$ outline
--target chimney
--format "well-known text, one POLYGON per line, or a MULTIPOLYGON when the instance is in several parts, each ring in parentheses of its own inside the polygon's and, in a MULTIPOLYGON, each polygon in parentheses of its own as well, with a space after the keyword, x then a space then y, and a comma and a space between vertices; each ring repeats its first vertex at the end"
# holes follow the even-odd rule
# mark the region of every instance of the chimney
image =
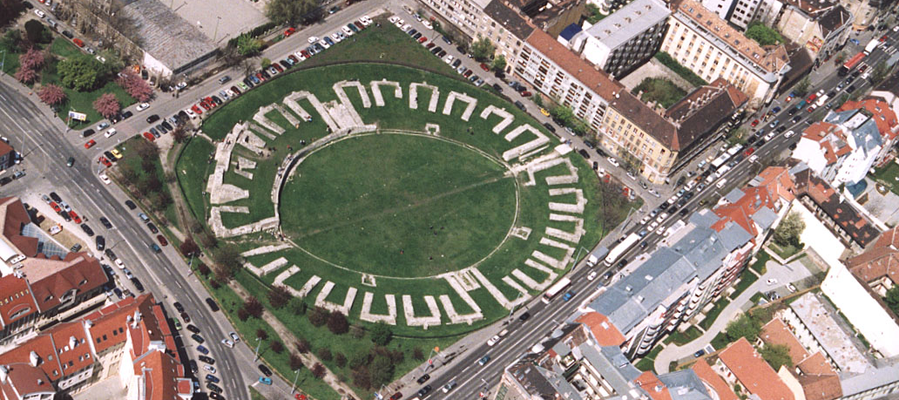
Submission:
POLYGON ((29 360, 32 367, 37 367, 40 363, 40 358, 36 352, 32 350, 29 355, 29 360))
POLYGON ((73 349, 75 348, 78 343, 78 341, 74 336, 70 336, 69 341, 69 347, 73 349))
POLYGON ((8 376, 8 368, 4 365, 0 365, 0 383, 6 383, 6 380, 8 376))
POLYGON ((131 327, 133 328, 137 328, 141 320, 141 313, 137 310, 135 310, 131 327))

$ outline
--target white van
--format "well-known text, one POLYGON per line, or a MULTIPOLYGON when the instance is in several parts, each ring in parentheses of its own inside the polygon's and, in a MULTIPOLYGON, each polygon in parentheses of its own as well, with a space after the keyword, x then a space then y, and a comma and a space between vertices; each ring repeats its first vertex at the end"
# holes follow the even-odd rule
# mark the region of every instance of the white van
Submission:
POLYGON ((722 179, 716 183, 716 187, 719 189, 720 189, 727 183, 727 179, 725 178, 726 179, 722 179))

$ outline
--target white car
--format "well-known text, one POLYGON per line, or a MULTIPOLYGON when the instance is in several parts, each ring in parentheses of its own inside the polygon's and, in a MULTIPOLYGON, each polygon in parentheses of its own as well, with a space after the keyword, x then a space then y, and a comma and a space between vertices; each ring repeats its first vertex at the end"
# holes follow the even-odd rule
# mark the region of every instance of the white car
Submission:
POLYGON ((394 24, 401 19, 397 16, 392 16, 388 19, 390 23, 394 24))
POLYGON ((366 15, 365 15, 361 17, 360 18, 360 22, 365 26, 367 26, 371 24, 372 22, 371 18, 366 15))
POLYGON ((340 42, 344 39, 337 33, 335 33, 331 35, 332 40, 333 40, 336 42, 340 42))
POLYGON ((233 348, 234 347, 234 343, 230 340, 226 339, 222 339, 221 343, 229 348, 233 348))
POLYGON ((192 109, 188 108, 184 110, 187 115, 192 119, 198 118, 197 117, 197 115, 192 109))
POLYGON ((103 135, 107 138, 109 138, 115 135, 117 132, 115 128, 112 128, 110 129, 103 135))
POLYGON ((341 30, 342 30, 342 32, 348 36, 352 36, 353 35, 353 31, 348 27, 347 26, 343 26, 341 30))
POLYGON ((640 222, 641 225, 644 225, 652 219, 652 216, 648 215, 647 215, 643 217, 640 222))
POLYGON ((427 29, 433 29, 433 28, 432 24, 428 21, 425 20, 421 22, 427 29))
POLYGON ((659 225, 660 223, 656 221, 653 221, 649 226, 649 230, 652 231, 656 229, 659 225))
POLYGON ((445 63, 450 64, 454 61, 454 56, 450 55, 447 55, 444 59, 445 63))
POLYGON ((208 372, 212 374, 216 374, 216 370, 212 365, 206 364, 204 365, 204 369, 208 372))
POLYGON ((38 9, 34 9, 36 10, 34 11, 37 16, 42 19, 45 17, 45 13, 42 11, 38 9))
POLYGON ((501 337, 499 335, 495 335, 487 341, 487 345, 490 347, 494 346, 497 343, 501 340, 501 337))
POLYGON ((792 137, 795 133, 796 132, 792 130, 785 132, 785 137, 788 138, 792 137))
POLYGON ((232 331, 233 332, 229 332, 229 336, 230 336, 234 343, 236 343, 240 342, 240 338, 238 334, 237 333, 232 331))
POLYGON ((319 37, 313 36, 311 38, 310 36, 307 40, 309 44, 313 44, 321 39, 317 38, 319 37))
POLYGON ((756 162, 758 160, 759 156, 757 155, 753 155, 747 160, 751 163, 756 162))
POLYGON ((142 111, 147 109, 150 105, 147 103, 142 103, 136 107, 136 111, 142 111))
POLYGON ((125 269, 123 261, 120 259, 116 259, 115 262, 116 266, 121 269, 125 269))
POLYGON ((592 281, 596 278, 598 274, 597 271, 592 271, 588 274, 587 279, 588 281, 592 281))
POLYGON ((656 230, 656 234, 664 236, 665 232, 665 231, 667 228, 663 226, 661 226, 656 230))
POLYGON ((323 48, 327 49, 331 47, 331 45, 326 42, 327 41, 322 40, 318 42, 323 48))
POLYGON ((607 159, 609 163, 616 167, 619 167, 619 163, 618 162, 615 158, 609 157, 607 159))
POLYGON ((768 285, 772 285, 777 283, 777 279, 773 278, 770 278, 766 280, 766 282, 768 285))
POLYGON ((102 182, 107 185, 111 184, 111 181, 109 177, 104 173, 105 174, 99 174, 99 177, 102 182))
POLYGON ((668 216, 668 214, 664 212, 662 212, 658 217, 656 221, 660 223, 665 220, 668 216))
POLYGON ((412 25, 410 24, 406 24, 400 29, 404 32, 408 32, 412 29, 412 25))

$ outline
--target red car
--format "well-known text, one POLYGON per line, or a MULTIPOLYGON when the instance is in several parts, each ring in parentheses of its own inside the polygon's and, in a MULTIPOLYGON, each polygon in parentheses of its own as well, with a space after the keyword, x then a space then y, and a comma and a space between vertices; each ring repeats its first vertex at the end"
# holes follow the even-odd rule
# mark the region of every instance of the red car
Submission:
POLYGON ((242 92, 236 86, 232 86, 231 88, 230 86, 230 90, 236 94, 238 96, 242 94, 242 92))
POLYGON ((481 69, 485 71, 489 71, 489 68, 485 63, 481 63, 480 66, 481 69))
POLYGON ((80 224, 82 223, 82 219, 73 211, 70 211, 69 214, 72 219, 76 224, 80 224))
POLYGON ((757 119, 756 119, 751 123, 751 127, 755 127, 761 122, 757 119))
POLYGON ((428 40, 427 37, 423 36, 422 37, 418 39, 418 42, 423 44, 424 43, 428 40))
POLYGON ((283 33, 285 37, 289 37, 290 36, 296 32, 296 29, 293 27, 291 27, 286 30, 283 33))
POLYGON ((470 70, 465 71, 463 74, 464 77, 467 78, 473 74, 473 71, 469 69, 470 70))
POLYGON ((279 73, 283 73, 284 70, 283 69, 280 65, 279 63, 272 63, 272 65, 279 73))
POLYGON ((85 143, 84 146, 86 149, 90 149, 92 147, 96 144, 95 140, 92 139, 85 143))
POLYGON ((210 105, 205 101, 202 101, 199 103, 202 108, 207 111, 211 109, 210 105))
POLYGON ((51 201, 50 204, 54 211, 58 213, 61 212, 61 207, 55 202, 51 201))
POLYGON ((261 82, 267 81, 266 80, 265 76, 260 73, 258 73, 255 75, 257 79, 261 82))
POLYGON ((108 167, 112 167, 112 163, 104 156, 100 156, 98 160, 99 162, 108 168, 108 167))
POLYGON ((817 94, 812 94, 806 99, 807 103, 811 103, 812 102, 817 98, 817 94))
POLYGON ((203 100, 211 107, 215 107, 216 105, 217 104, 213 101, 211 97, 207 97, 203 100))
POLYGON ((311 54, 306 50, 301 50, 301 53, 305 59, 307 59, 311 57, 311 54))
POLYGON ((155 141, 155 137, 149 132, 144 132, 143 135, 146 139, 152 142, 155 141))
POLYGON ((525 91, 521 93, 521 96, 525 97, 529 97, 532 96, 532 93, 528 91, 525 91))
POLYGON ((193 105, 191 108, 192 111, 197 114, 202 114, 202 110, 197 105, 193 105))
POLYGON ((755 150, 755 148, 753 147, 749 147, 744 153, 745 156, 749 156, 753 154, 755 150))
POLYGON ((168 244, 168 243, 166 239, 163 235, 157 235, 157 239, 159 242, 161 246, 167 246, 168 244))
POLYGON ((401 399, 403 395, 402 394, 401 392, 396 392, 392 397, 391 395, 390 400, 397 400, 401 399))

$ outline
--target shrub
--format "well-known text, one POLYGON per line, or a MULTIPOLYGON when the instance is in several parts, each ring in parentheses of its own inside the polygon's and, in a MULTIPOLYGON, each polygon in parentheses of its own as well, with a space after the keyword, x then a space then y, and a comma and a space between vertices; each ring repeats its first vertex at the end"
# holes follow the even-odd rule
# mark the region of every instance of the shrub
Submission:
POLYGON ((115 95, 111 93, 103 93, 98 99, 94 101, 93 106, 96 111, 106 118, 110 118, 121 111, 121 106, 115 95))
POLYGON ((343 334, 348 331, 349 325, 345 315, 338 311, 330 313, 328 319, 327 324, 330 331, 335 334, 343 334))
POLYGON ((422 349, 418 347, 417 347, 413 349, 413 359, 414 359, 419 361, 424 360, 424 355, 422 349))
POLYGON ((121 72, 116 82, 130 95, 139 101, 145 102, 151 99, 154 92, 147 82, 139 76, 127 69, 121 72))
POLYGON ((304 365, 301 357, 293 353, 291 353, 289 359, 289 364, 291 369, 293 370, 297 370, 303 367, 304 365))
POLYGON ((318 379, 320 379, 325 376, 326 372, 326 368, 320 363, 315 363, 311 371, 314 377, 318 379))
POLYGON ((322 348, 317 351, 317 355, 321 360, 326 361, 331 361, 332 359, 332 354, 329 348, 322 348))
POLYGON ((371 384, 370 373, 367 367, 361 366, 352 370, 353 383, 360 388, 367 389, 371 388, 371 384))
POLYGON ((267 340, 268 338, 268 332, 264 329, 259 328, 259 329, 256 330, 256 338, 260 339, 261 340, 267 340))
POLYGON ((365 331, 364 327, 359 324, 354 324, 350 326, 350 332, 353 338, 357 339, 361 339, 365 335, 365 331))
POLYGON ((289 302, 289 306, 292 311, 295 315, 304 315, 307 310, 307 305, 303 299, 298 297, 296 298, 291 298, 289 302))
POLYGON ((260 318, 264 312, 264 308, 263 306, 256 297, 252 296, 244 303, 244 307, 249 314, 255 318, 260 318))
POLYGON ((45 65, 45 54, 41 51, 37 49, 32 47, 28 51, 24 53, 19 56, 20 66, 21 68, 30 69, 37 71, 39 71, 43 69, 45 65))
MULTIPOLYGON (((199 254, 200 250, 199 247, 193 239, 192 237, 188 237, 179 247, 179 249, 183 255, 189 257, 193 255, 199 254)), ((202 266, 206 264, 201 263, 202 266)), ((205 268, 208 270, 208 267, 205 268)))
POLYGON ((63 89, 57 85, 53 84, 48 84, 43 86, 42 86, 38 93, 40 100, 46 104, 51 106, 58 105, 62 104, 66 99, 66 95, 63 89))
POLYGON ((239 309, 238 310, 238 317, 241 321, 245 321, 249 318, 249 314, 246 310, 245 308, 241 308, 239 309))
POLYGON ((270 303, 273 308, 279 309, 283 307, 288 304, 292 297, 288 289, 283 285, 276 285, 268 292, 268 298, 270 303))
POLYGON ((271 342, 270 346, 271 350, 277 354, 281 354, 284 350, 284 346, 282 342, 277 340, 275 340, 271 342))
POLYGON ((337 351, 334 355, 334 359, 335 363, 338 367, 342 368, 346 365, 347 361, 346 357, 341 353, 337 351))
POLYGON ((311 345, 309 341, 303 338, 300 338, 298 342, 296 344, 296 348, 299 353, 303 354, 308 353, 311 349, 311 345))
POLYGON ((212 288, 215 289, 219 289, 221 286, 220 282, 217 279, 213 278, 214 279, 210 279, 209 283, 212 288))
POLYGON ((324 325, 328 321, 330 313, 329 311, 321 307, 316 306, 307 315, 310 322, 313 326, 320 327, 324 325))
POLYGON ((39 76, 37 72, 31 69, 21 68, 15 73, 14 78, 19 81, 26 84, 30 84, 35 82, 39 76))
POLYGON ((370 332, 372 342, 380 346, 384 346, 390 342, 392 338, 392 333, 390 329, 387 325, 382 322, 379 322, 373 326, 370 332))

